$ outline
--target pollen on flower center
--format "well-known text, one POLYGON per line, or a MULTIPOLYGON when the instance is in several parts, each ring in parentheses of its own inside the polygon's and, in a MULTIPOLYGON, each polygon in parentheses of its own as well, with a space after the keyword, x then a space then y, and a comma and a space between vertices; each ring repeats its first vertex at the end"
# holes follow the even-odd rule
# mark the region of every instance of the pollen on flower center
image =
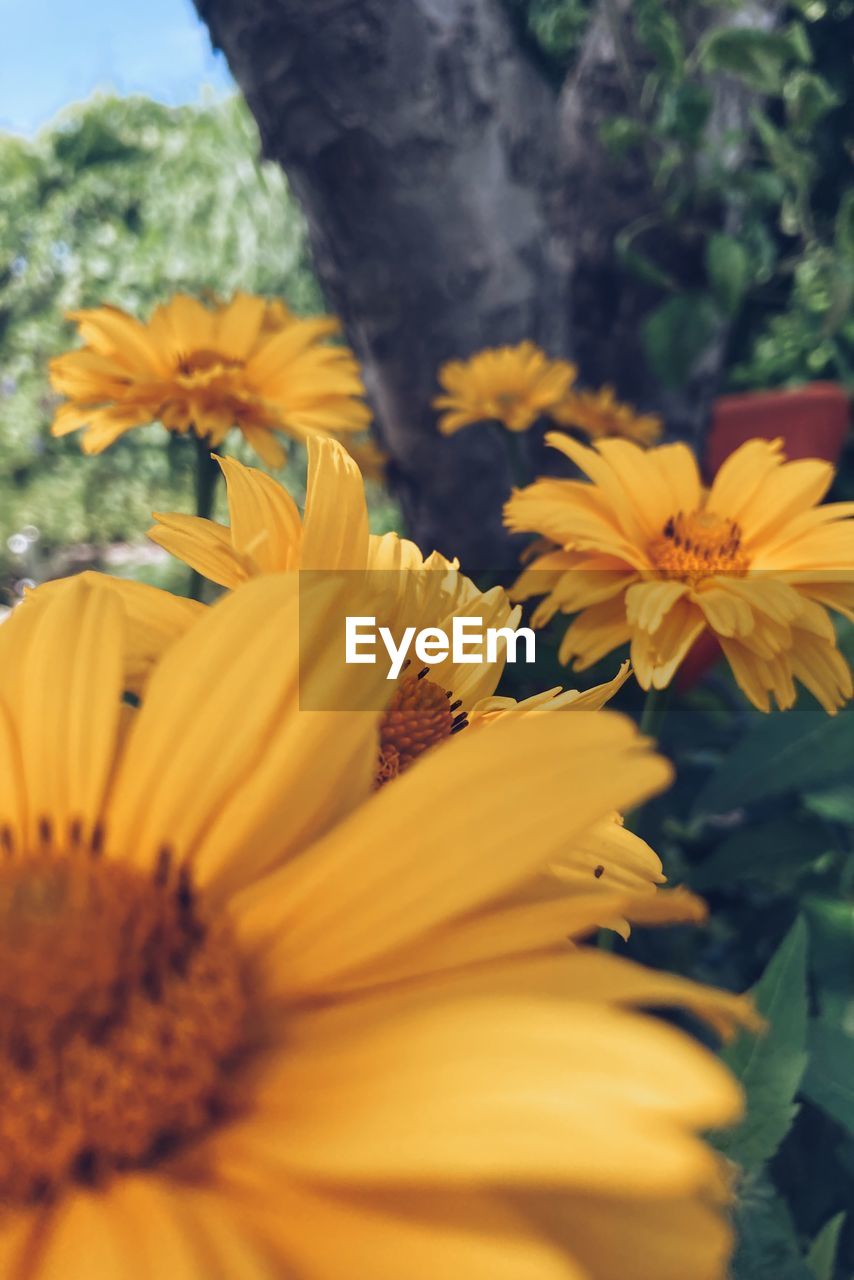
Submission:
POLYGON ((24 1204, 48 1196, 65 1181, 100 1178, 113 1169, 140 1164, 206 1126, 223 1106, 226 1067, 242 1045, 246 1014, 241 967, 227 922, 206 918, 186 877, 172 873, 166 851, 154 876, 98 855, 97 840, 92 847, 9 857, 0 868, 0 1067, 4 1083, 0 1112, 0 1198, 24 1204))
POLYGON ((452 694, 437 683, 427 678, 428 669, 424 668, 418 675, 404 677, 397 687, 391 701, 380 722, 380 747, 376 786, 380 786, 408 768, 411 763, 426 750, 467 726, 467 714, 459 710, 462 703, 451 701, 452 694))
POLYGON ((661 535, 650 544, 648 551, 655 568, 665 575, 694 580, 716 574, 744 575, 749 567, 749 558, 742 549, 740 528, 737 523, 711 512, 700 510, 686 515, 681 512, 667 520, 661 535))

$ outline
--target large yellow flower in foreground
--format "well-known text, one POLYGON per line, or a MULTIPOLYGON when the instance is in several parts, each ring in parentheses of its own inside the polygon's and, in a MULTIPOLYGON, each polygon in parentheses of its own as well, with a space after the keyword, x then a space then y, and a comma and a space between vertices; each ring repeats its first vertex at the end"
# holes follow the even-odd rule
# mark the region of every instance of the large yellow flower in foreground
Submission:
MULTIPOLYGON (((249 583, 207 612, 156 668, 139 711, 121 707, 123 626, 119 596, 98 582, 71 580, 0 628, 0 911, 0 1062, 0 1257, 9 1280, 317 1280, 464 1277, 471 1280, 723 1280, 730 1236, 719 1210, 727 1188, 717 1159, 696 1134, 738 1116, 739 1091, 714 1057, 682 1033, 636 1011, 635 1006, 681 1003, 723 1025, 742 1015, 737 1000, 567 942, 590 929, 589 901, 582 895, 518 906, 509 895, 613 807, 635 805, 667 780, 668 768, 648 751, 629 722, 606 712, 569 719, 544 715, 458 740, 371 797, 377 730, 364 715, 299 712, 296 585, 286 576, 249 583)), ((325 628, 317 625, 303 663, 327 659, 325 628)), ((614 910, 632 912, 631 899, 615 897, 614 910)))
POLYGON ((831 715, 852 693, 851 673, 837 646, 828 607, 851 617, 854 601, 854 503, 819 505, 833 480, 833 466, 819 460, 785 461, 780 441, 750 440, 725 461, 709 490, 703 488, 694 456, 684 444, 666 445, 647 451, 627 442, 606 440, 589 449, 561 433, 551 433, 548 442, 568 456, 593 482, 545 478, 513 494, 506 507, 506 523, 513 531, 536 531, 552 546, 535 557, 513 588, 516 599, 546 596, 534 614, 534 625, 545 625, 558 611, 578 614, 564 635, 559 658, 582 669, 629 641, 633 667, 643 688, 665 688, 693 643, 704 630, 716 634, 741 689, 759 710, 769 711, 771 694, 782 709, 795 701, 795 679, 805 685, 831 715))
POLYGON ((662 435, 663 425, 661 418, 653 414, 638 414, 630 405, 617 401, 613 387, 606 385, 595 391, 589 390, 570 391, 563 402, 554 409, 552 416, 560 425, 571 426, 581 429, 592 439, 615 436, 631 440, 646 446, 654 445, 662 435))
POLYGON ((540 416, 553 416, 553 411, 564 399, 576 376, 576 367, 563 360, 550 358, 532 342, 526 341, 517 345, 484 350, 464 361, 456 360, 445 363, 438 374, 444 393, 433 400, 434 407, 444 411, 439 420, 439 430, 447 436, 467 425, 488 421, 497 421, 513 432, 525 432, 540 416))
POLYGON ((57 409, 52 434, 64 435, 84 427, 83 451, 98 454, 131 428, 157 421, 176 433, 192 432, 215 447, 236 427, 265 462, 279 467, 285 454, 274 433, 279 431, 301 441, 312 433, 362 432, 371 420, 357 363, 348 348, 327 342, 339 325, 332 317, 297 318, 280 303, 238 292, 229 303, 210 308, 182 293, 156 309, 146 324, 111 306, 71 313, 86 346, 56 357, 50 364, 52 386, 69 399, 57 409))

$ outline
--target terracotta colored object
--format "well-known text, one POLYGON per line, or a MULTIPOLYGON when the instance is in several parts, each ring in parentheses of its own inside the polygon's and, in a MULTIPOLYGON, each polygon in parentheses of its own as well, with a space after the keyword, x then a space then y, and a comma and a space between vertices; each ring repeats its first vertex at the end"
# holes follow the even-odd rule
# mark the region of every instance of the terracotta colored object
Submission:
POLYGON ((726 396, 716 399, 708 438, 704 469, 708 478, 712 478, 726 458, 746 440, 757 437, 773 439, 781 436, 789 459, 820 458, 835 463, 840 455, 850 419, 850 402, 846 391, 836 383, 817 382, 797 389, 726 396))
MULTIPOLYGON (((714 406, 704 463, 705 478, 710 481, 727 457, 744 442, 752 438, 782 439, 788 459, 820 458, 835 464, 839 459, 849 426, 851 406, 847 392, 836 383, 818 382, 797 389, 726 396, 717 399, 714 406)), ((682 691, 692 688, 721 656, 720 646, 713 635, 704 632, 690 650, 676 676, 676 687, 682 691)))

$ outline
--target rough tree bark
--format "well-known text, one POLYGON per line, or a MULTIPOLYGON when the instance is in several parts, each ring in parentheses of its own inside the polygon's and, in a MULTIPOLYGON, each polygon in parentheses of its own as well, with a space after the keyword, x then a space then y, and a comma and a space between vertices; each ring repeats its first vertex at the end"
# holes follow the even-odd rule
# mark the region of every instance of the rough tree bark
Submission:
MULTIPOLYGON (((222 49, 259 125, 264 153, 282 164, 307 216, 316 266, 330 304, 340 315, 364 367, 383 443, 393 458, 391 475, 411 532, 423 547, 458 555, 469 570, 508 570, 517 554, 500 525, 500 509, 511 483, 505 438, 489 428, 468 429, 448 441, 438 437, 431 402, 441 361, 494 344, 532 338, 553 354, 578 358, 588 383, 608 379, 643 408, 664 408, 674 433, 697 438, 719 372, 721 343, 711 349, 700 374, 679 396, 666 396, 652 383, 639 353, 638 321, 650 304, 649 291, 617 268, 613 233, 648 209, 647 183, 634 172, 617 179, 599 150, 595 127, 605 111, 628 106, 612 30, 603 15, 595 17, 575 76, 560 96, 522 49, 498 0, 195 0, 216 44, 222 49)), ((619 11, 629 0, 606 0, 619 11)))

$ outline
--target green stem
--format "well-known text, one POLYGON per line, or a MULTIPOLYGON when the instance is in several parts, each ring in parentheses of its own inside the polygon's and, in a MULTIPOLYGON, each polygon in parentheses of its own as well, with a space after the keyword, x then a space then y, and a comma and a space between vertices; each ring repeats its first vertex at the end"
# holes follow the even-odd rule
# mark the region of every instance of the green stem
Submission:
MULTIPOLYGON (((641 734, 658 742, 660 738, 661 729, 670 700, 670 686, 663 689, 651 689, 647 691, 646 697, 638 728, 641 734)), ((639 830, 639 820, 643 813, 644 806, 640 806, 625 815, 625 825, 627 829, 637 834, 639 830)))
POLYGON ((525 445, 525 441, 522 433, 512 432, 508 429, 501 428, 502 435, 507 442, 510 467, 514 485, 518 487, 523 487, 529 484, 531 479, 531 471, 530 462, 525 445))
POLYGON ((663 689, 651 689, 647 692, 639 725, 639 730, 642 735, 658 740, 660 737, 661 729, 670 699, 670 687, 663 689))
MULTIPOLYGON (((195 485, 196 515, 204 519, 210 519, 212 515, 217 484, 221 473, 219 465, 211 454, 211 447, 207 437, 203 438, 193 434, 196 448, 195 485)), ((206 580, 197 570, 191 570, 189 593, 190 599, 201 600, 206 580)))

